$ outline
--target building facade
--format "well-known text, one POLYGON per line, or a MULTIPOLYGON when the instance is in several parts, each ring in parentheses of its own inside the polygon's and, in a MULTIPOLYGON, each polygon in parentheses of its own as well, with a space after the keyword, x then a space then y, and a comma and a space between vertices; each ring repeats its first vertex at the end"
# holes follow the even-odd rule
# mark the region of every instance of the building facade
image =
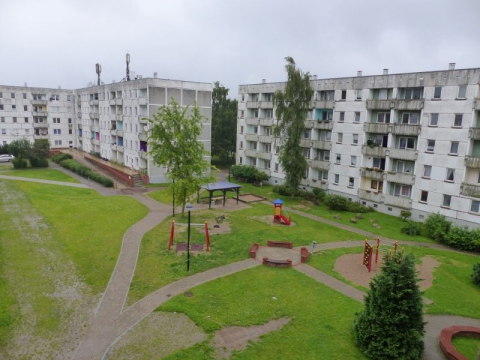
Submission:
POLYGON ((199 106, 200 112, 206 119, 203 123, 203 131, 200 137, 207 151, 211 151, 211 120, 212 84, 161 79, 154 77, 71 90, 5 86, 0 86, 0 144, 7 144, 16 139, 26 138, 33 142, 36 139, 49 139, 52 149, 75 148, 91 153, 96 153, 103 158, 123 165, 148 175, 152 183, 165 182, 164 170, 153 164, 148 155, 148 142, 149 122, 144 118, 152 118, 160 106, 169 104, 172 98, 182 106, 199 106))
MULTIPOLYGON (((476 227, 480 221, 480 68, 455 70, 453 63, 448 70, 416 73, 390 74, 385 69, 383 75, 363 76, 360 71, 356 77, 328 79, 312 79, 311 84, 315 91, 305 124, 305 133, 301 143, 309 168, 302 181, 302 186, 307 190, 318 188, 341 195, 385 213, 397 215, 404 209, 412 211, 412 220, 423 221, 430 213, 439 212, 456 223, 476 227)), ((272 127, 276 124, 273 93, 284 88, 285 83, 262 83, 240 86, 236 164, 253 165, 265 172, 272 184, 283 184, 284 174, 278 160, 279 147, 272 135, 272 127)))

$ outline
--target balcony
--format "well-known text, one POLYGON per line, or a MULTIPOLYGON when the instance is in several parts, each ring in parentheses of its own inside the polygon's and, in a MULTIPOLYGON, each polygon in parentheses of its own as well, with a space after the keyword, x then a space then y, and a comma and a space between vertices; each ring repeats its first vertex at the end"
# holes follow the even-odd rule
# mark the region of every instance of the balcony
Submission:
POLYGON ((35 117, 44 117, 48 116, 48 112, 44 111, 32 111, 32 115, 35 117))
POLYGON ((407 173, 396 173, 389 171, 386 177, 387 181, 409 185, 413 185, 415 178, 413 174, 407 173))
POLYGON ((124 151, 124 147, 119 145, 117 145, 117 149, 115 149, 119 152, 123 153, 124 151))
POLYGON ((461 194, 465 196, 480 198, 480 184, 476 183, 471 183, 463 182, 462 185, 462 190, 461 194))
POLYGON ((94 119, 98 120, 99 118, 99 113, 90 113, 89 115, 90 119, 94 119))
POLYGON ((142 116, 143 117, 139 117, 139 123, 145 125, 147 125, 149 123, 148 119, 142 116))
POLYGON ((389 132, 392 131, 392 124, 366 122, 365 124, 364 122, 364 131, 370 133, 382 133, 384 134, 389 132))
POLYGON ((96 132, 98 133, 100 131, 99 126, 92 126, 91 129, 92 132, 96 132))
POLYGON ((116 129, 110 129, 110 133, 112 136, 116 136, 117 134, 116 129))
POLYGON ((148 153, 145 151, 139 151, 139 157, 142 159, 147 160, 148 158, 148 153))
POLYGON ((76 117, 79 119, 83 118, 82 117, 82 113, 80 111, 76 113, 76 117))
POLYGON ((367 100, 366 103, 366 108, 369 110, 390 110, 390 109, 395 107, 395 100, 391 99, 388 99, 384 100, 367 100))
POLYGON ((119 105, 119 106, 123 105, 123 100, 122 98, 119 98, 115 99, 115 105, 119 105))
POLYGON ((466 156, 465 157, 465 166, 467 167, 476 168, 480 168, 480 157, 466 156))
POLYGON ((381 193, 376 192, 373 190, 367 190, 358 188, 358 197, 361 199, 378 203, 383 202, 383 194, 381 193))
POLYGON ((328 183, 326 180, 322 180, 312 179, 311 178, 309 187, 310 186, 313 188, 318 188, 324 190, 328 190, 328 183))
POLYGON ((309 160, 309 166, 316 169, 328 170, 330 166, 330 162, 326 161, 318 160, 309 160))
POLYGON ((270 135, 259 135, 258 140, 259 142, 268 143, 272 143, 273 139, 274 138, 270 135))
POLYGON ((247 101, 246 103, 246 107, 249 108, 258 108, 259 106, 259 102, 257 101, 247 101))
POLYGON ((245 150, 245 156, 250 157, 257 157, 257 150, 245 150))
POLYGON ((99 105, 99 101, 98 99, 96 100, 90 100, 89 103, 90 106, 96 106, 94 105, 98 106, 99 105))
POLYGON ((424 101, 425 100, 422 99, 418 100, 396 100, 396 102, 395 109, 400 110, 422 110, 424 106, 424 101))
MULTIPOLYGON (((138 134, 138 137, 140 141, 148 142, 148 133, 143 132, 138 134)), ((124 135, 120 135, 118 136, 122 136, 124 135)))
POLYGON ((115 144, 111 144, 110 146, 112 150, 117 151, 117 145, 115 144))
POLYGON ((259 121, 259 125, 264 126, 273 126, 274 124, 274 120, 271 118, 260 118, 259 121))
POLYGON ((396 135, 419 136, 418 135, 420 134, 421 126, 419 125, 399 124, 394 124, 392 129, 391 132, 396 135))
POLYGON ((253 125, 255 126, 259 124, 259 119, 257 118, 246 118, 245 121, 247 125, 253 125))
POLYGON ((260 159, 267 160, 271 160, 272 158, 272 154, 269 152, 263 152, 259 151, 257 154, 257 157, 260 159))
POLYGON ((115 114, 115 119, 118 121, 123 121, 123 114, 117 114, 116 116, 115 114))
POLYGON ((148 103, 148 99, 143 97, 139 97, 141 98, 138 98, 138 104, 141 105, 147 105, 148 103))
POLYGON ((480 140, 480 128, 476 128, 472 127, 469 130, 469 137, 474 140, 480 140))
POLYGON ((363 145, 362 148, 362 153, 365 155, 379 157, 385 157, 387 152, 387 148, 376 146, 372 147, 365 145, 363 145))
POLYGON ((367 170, 366 168, 362 168, 361 170, 360 168, 360 175, 363 177, 380 180, 383 180, 384 174, 383 170, 379 169, 378 171, 372 170, 367 170))
POLYGON ((109 101, 109 105, 115 105, 116 104, 115 100, 117 99, 110 99, 109 101))
POLYGON ((245 137, 246 141, 256 141, 254 142, 258 141, 259 137, 259 135, 257 134, 245 134, 245 137))
POLYGON ((47 100, 36 99, 32 99, 31 102, 32 105, 47 105, 47 100))
POLYGON ((83 127, 83 125, 81 124, 77 124, 77 128, 80 129, 84 128, 83 127))
POLYGON ((100 140, 95 139, 91 139, 91 143, 94 145, 98 145, 96 146, 100 145, 100 140))
POLYGON ((335 106, 335 101, 333 100, 315 100, 312 105, 316 106, 315 107, 315 108, 322 109, 333 109, 335 106))
POLYGON ((273 102, 271 101, 260 101, 259 103, 259 107, 263 109, 272 109, 273 107, 273 102))
POLYGON ((82 143, 83 143, 83 138, 79 133, 78 137, 78 141, 82 143))
POLYGON ((33 135, 34 139, 48 139, 48 134, 35 134, 33 135))
POLYGON ((331 141, 314 140, 312 141, 310 140, 311 143, 313 148, 323 150, 330 150, 331 148, 331 141))
POLYGON ((33 127, 36 128, 48 128, 49 126, 50 125, 46 122, 42 123, 33 123, 33 127))
POLYGON ((389 205, 401 208, 407 209, 411 209, 412 205, 412 200, 409 198, 401 197, 390 195, 385 195, 384 202, 387 205, 389 205))
POLYGON ((391 158, 395 158, 397 159, 414 161, 417 160, 418 155, 418 151, 409 149, 390 149, 389 147, 389 155, 391 158))
POLYGON ((476 98, 473 105, 474 110, 480 110, 480 98, 476 98))
POLYGON ((314 141, 310 139, 301 139, 300 142, 300 146, 305 148, 312 147, 314 141))
POLYGON ((325 120, 309 120, 307 121, 306 122, 306 128, 312 128, 322 130, 332 130, 333 128, 333 121, 325 120))

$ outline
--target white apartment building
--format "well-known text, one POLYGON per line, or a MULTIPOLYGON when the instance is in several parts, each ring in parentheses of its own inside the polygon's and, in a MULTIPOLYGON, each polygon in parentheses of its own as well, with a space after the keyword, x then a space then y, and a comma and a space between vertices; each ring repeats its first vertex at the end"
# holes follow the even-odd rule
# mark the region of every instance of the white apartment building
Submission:
POLYGON ((201 115, 206 117, 200 139, 204 144, 206 150, 211 152, 211 124, 212 84, 160 79, 155 74, 153 78, 139 78, 134 80, 73 90, 69 90, 5 86, 0 86, 0 144, 7 144, 16 139, 25 137, 32 141, 43 138, 48 138, 52 149, 75 148, 88 152, 98 153, 101 157, 147 174, 151 183, 165 182, 164 170, 153 164, 147 153, 149 124, 144 118, 152 118, 160 106, 170 103, 172 98, 182 106, 192 106, 196 103, 199 107, 201 115))
MULTIPOLYGON (((372 207, 381 212, 397 215, 404 209, 412 211, 412 220, 423 221, 430 213, 439 212, 456 223, 477 227, 480 221, 480 68, 455 70, 455 64, 450 64, 449 70, 413 73, 391 74, 385 69, 382 75, 362 76, 360 70, 356 77, 321 79, 312 76, 311 84, 315 91, 305 125, 305 134, 301 142, 309 167, 302 182, 303 189, 320 188, 372 207)), ((284 176, 277 157, 279 149, 272 135, 272 127, 276 124, 275 111, 272 100, 274 92, 284 88, 285 83, 264 83, 239 86, 238 110, 237 164, 254 165, 269 175, 270 184, 283 184, 284 176)))

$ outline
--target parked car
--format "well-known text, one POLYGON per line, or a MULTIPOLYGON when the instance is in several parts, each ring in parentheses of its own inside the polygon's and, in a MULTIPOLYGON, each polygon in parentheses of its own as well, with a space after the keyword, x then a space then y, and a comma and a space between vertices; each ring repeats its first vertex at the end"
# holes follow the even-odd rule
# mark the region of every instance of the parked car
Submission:
POLYGON ((14 157, 15 156, 7 154, 3 154, 1 155, 0 156, 0 162, 10 162, 14 157))

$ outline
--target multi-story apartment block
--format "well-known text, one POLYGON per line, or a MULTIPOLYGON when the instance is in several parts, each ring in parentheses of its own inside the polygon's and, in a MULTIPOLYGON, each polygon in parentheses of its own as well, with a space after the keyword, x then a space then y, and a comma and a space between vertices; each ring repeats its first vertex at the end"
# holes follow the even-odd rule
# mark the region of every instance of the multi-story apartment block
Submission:
MULTIPOLYGON (((432 212, 440 212, 455 222, 473 227, 480 224, 480 68, 456 70, 451 63, 449 70, 416 73, 390 74, 385 69, 382 75, 364 76, 359 72, 356 77, 329 79, 317 79, 312 76, 311 84, 315 91, 305 124, 305 134, 300 143, 310 166, 301 183, 305 189, 321 188, 330 193, 340 194, 382 212, 398 215, 402 209, 411 210, 413 220, 421 221, 432 212)), ((277 122, 272 100, 274 92, 284 88, 285 83, 265 83, 239 86, 239 103, 237 149, 237 164, 254 165, 266 173, 271 184, 282 184, 285 176, 278 162, 279 147, 272 136, 272 128, 277 122)))
POLYGON ((148 156, 148 140, 149 122, 144 118, 152 118, 160 106, 170 103, 172 98, 182 106, 192 106, 196 103, 200 109, 200 113, 207 118, 203 123, 203 132, 200 138, 207 151, 211 151, 211 110, 212 84, 160 79, 155 74, 153 78, 140 78, 134 80, 73 90, 56 90, 39 88, 0 86, 0 108, 1 124, 0 144, 8 144, 13 140, 25 137, 31 140, 43 138, 49 139, 52 149, 69 147, 99 154, 103 158, 149 174, 150 183, 165 182, 164 170, 155 165, 148 156))

